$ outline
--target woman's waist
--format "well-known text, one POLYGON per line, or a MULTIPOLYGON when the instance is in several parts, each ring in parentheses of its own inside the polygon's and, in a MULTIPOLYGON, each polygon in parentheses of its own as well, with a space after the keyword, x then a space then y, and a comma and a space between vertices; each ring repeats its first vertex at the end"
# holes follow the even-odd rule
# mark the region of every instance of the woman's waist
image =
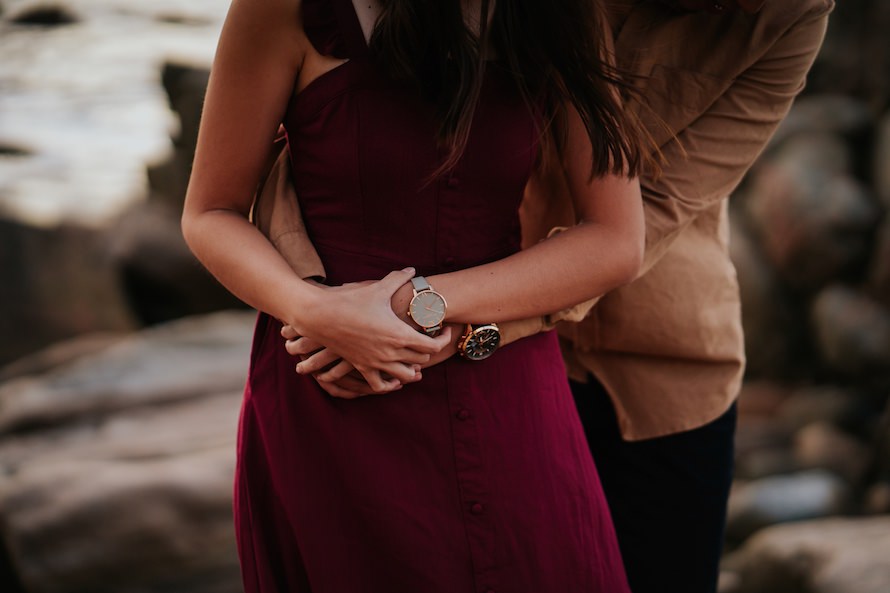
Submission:
POLYGON ((441 248, 433 243, 419 245, 406 241, 389 244, 354 242, 331 242, 313 237, 313 242, 325 268, 328 283, 333 285, 366 280, 376 280, 395 270, 411 267, 415 268, 418 275, 431 275, 452 272, 496 261, 519 251, 518 240, 503 242, 470 252, 441 248))

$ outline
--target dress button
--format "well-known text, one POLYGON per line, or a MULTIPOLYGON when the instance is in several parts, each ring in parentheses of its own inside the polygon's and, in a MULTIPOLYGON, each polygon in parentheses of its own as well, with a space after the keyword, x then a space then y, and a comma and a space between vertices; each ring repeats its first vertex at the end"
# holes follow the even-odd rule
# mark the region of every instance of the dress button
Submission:
POLYGON ((455 258, 451 256, 447 256, 443 261, 443 265, 446 267, 450 268, 454 266, 455 264, 455 258))
POLYGON ((447 186, 452 189, 456 189, 460 187, 460 183, 459 179, 455 176, 450 176, 447 181, 447 186))
POLYGON ((458 419, 463 421, 468 420, 471 416, 471 414, 469 410, 465 409, 462 409, 458 411, 456 415, 458 419))
POLYGON ((471 513, 475 515, 479 515, 483 513, 484 511, 484 506, 480 503, 476 503, 471 506, 471 513))

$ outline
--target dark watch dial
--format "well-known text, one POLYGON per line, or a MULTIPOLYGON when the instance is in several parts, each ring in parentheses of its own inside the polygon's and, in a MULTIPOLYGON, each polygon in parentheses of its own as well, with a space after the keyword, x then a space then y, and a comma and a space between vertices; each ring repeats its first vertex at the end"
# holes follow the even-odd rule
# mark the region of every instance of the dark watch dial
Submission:
POLYGON ((463 353, 466 358, 476 361, 485 359, 492 355, 497 348, 500 342, 500 333, 496 327, 492 326, 485 326, 475 329, 467 338, 464 344, 463 353))

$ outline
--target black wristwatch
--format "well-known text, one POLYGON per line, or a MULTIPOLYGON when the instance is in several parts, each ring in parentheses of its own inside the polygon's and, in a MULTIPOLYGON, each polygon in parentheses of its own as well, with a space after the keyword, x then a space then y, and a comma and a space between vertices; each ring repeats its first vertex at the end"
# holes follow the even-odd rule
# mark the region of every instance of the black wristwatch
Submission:
POLYGON ((494 322, 489 324, 479 325, 467 324, 465 331, 458 344, 458 350, 461 356, 472 361, 481 361, 491 356, 499 346, 501 339, 499 328, 494 322))

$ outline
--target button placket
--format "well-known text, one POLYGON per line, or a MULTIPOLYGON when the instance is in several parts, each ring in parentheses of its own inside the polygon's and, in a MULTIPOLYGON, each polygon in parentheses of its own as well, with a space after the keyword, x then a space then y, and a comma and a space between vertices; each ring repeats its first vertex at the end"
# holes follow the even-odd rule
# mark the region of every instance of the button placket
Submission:
POLYGON ((460 369, 458 365, 448 365, 448 397, 452 412, 451 428, 455 466, 464 524, 475 577, 477 591, 486 591, 490 589, 495 577, 494 551, 495 527, 489 508, 491 502, 487 485, 487 477, 478 425, 473 409, 475 403, 465 395, 466 390, 458 388, 451 389, 452 376, 456 386, 466 384, 466 377, 457 377, 473 369, 460 369))

